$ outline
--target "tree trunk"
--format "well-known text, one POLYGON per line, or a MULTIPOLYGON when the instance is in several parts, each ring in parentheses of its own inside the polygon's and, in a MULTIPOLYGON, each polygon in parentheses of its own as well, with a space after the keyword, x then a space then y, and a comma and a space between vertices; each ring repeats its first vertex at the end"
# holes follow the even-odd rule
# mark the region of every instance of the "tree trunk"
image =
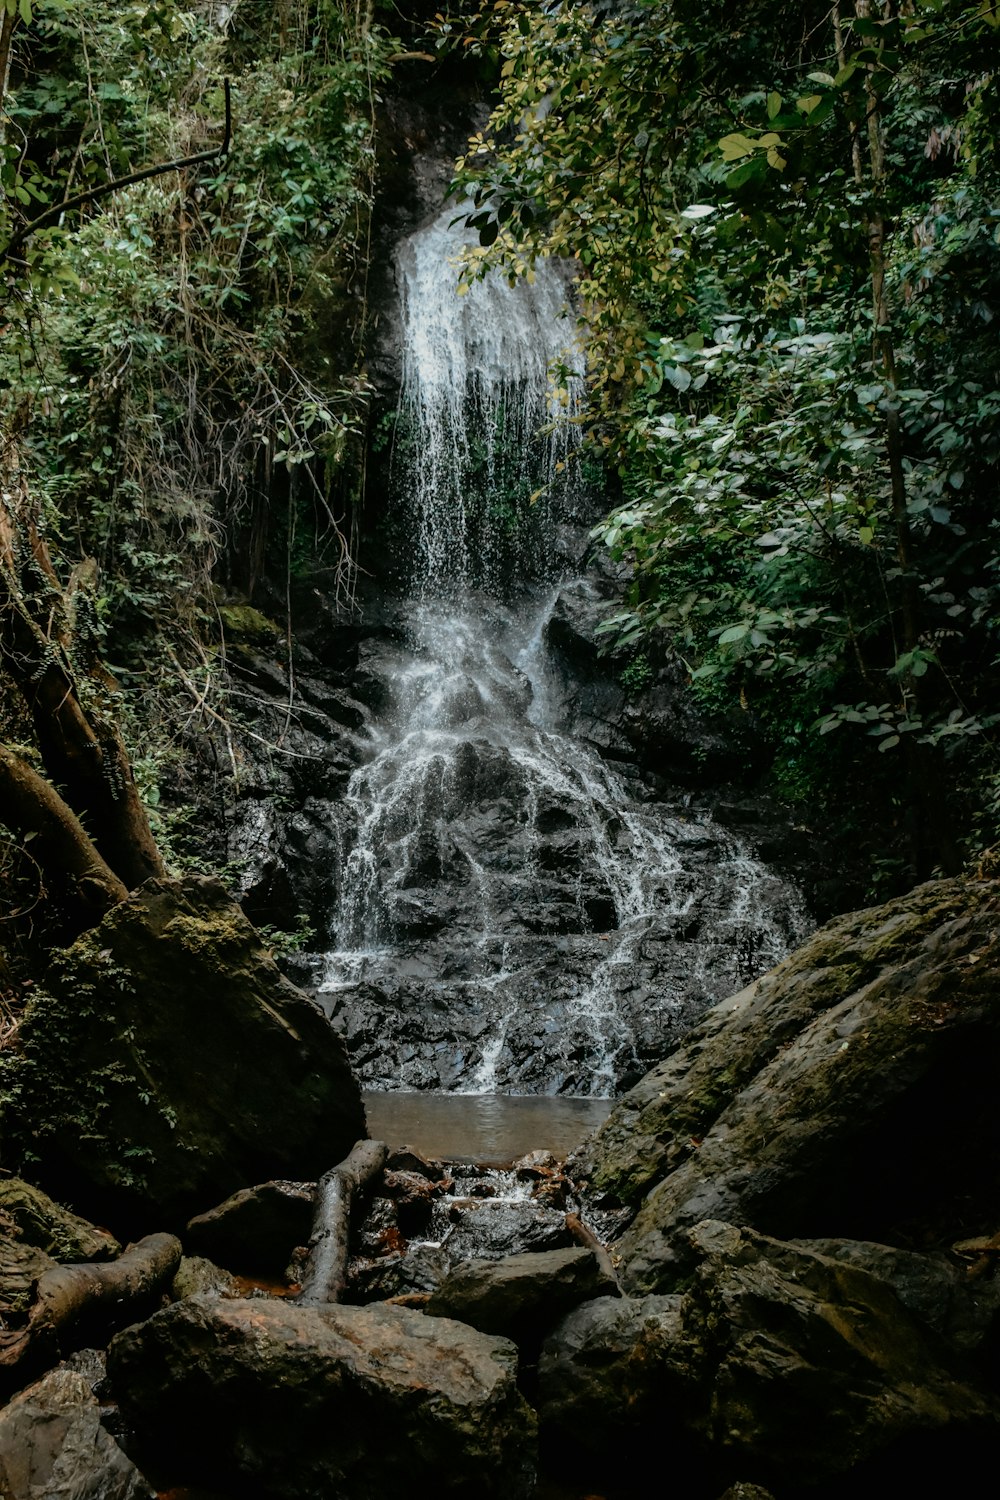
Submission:
POLYGON ((128 889, 104 860, 75 815, 52 785, 7 746, 0 745, 0 820, 7 827, 31 841, 31 853, 52 885, 61 886, 73 921, 80 931, 97 924, 110 908, 126 898, 128 889))
MULTIPOLYGON (((62 588, 45 543, 38 530, 21 476, 15 471, 0 504, 0 661, 29 708, 45 770, 76 814, 87 821, 90 835, 107 863, 128 889, 166 873, 133 778, 129 759, 117 727, 95 709, 84 708, 71 660, 73 606, 62 588)), ((95 697, 107 694, 113 685, 108 674, 95 664, 91 669, 95 697)))
POLYGON ((389 1150, 384 1143, 366 1140, 357 1142, 348 1157, 320 1179, 310 1247, 310 1257, 297 1301, 309 1305, 320 1305, 338 1302, 344 1289, 349 1252, 350 1219, 352 1198, 384 1165, 389 1150))

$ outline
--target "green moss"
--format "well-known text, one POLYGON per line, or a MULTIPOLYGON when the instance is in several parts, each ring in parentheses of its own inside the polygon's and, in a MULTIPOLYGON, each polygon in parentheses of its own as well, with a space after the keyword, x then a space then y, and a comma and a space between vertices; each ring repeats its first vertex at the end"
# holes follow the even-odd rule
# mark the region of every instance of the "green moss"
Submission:
POLYGON ((249 604, 227 604, 219 607, 218 614, 227 640, 263 647, 274 645, 283 638, 283 632, 278 625, 249 604))

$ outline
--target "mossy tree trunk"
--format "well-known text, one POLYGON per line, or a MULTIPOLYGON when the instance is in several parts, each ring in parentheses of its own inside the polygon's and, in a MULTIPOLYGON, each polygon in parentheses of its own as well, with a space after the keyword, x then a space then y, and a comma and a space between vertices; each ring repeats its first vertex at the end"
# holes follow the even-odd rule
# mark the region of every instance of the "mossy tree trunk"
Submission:
MULTIPOLYGON (((75 638, 78 577, 63 589, 20 475, 8 467, 8 483, 0 500, 0 667, 23 698, 30 713, 43 766, 70 811, 86 822, 90 837, 77 825, 80 835, 127 889, 166 872, 136 786, 121 733, 109 714, 98 705, 115 690, 112 679, 94 655, 85 673, 85 692, 72 658, 80 655, 75 638)), ((52 788, 48 787, 34 815, 27 812, 33 792, 48 786, 40 777, 31 778, 7 758, 5 778, 13 794, 18 826, 53 821, 52 788)), ((64 836, 68 847, 78 835, 64 836)))

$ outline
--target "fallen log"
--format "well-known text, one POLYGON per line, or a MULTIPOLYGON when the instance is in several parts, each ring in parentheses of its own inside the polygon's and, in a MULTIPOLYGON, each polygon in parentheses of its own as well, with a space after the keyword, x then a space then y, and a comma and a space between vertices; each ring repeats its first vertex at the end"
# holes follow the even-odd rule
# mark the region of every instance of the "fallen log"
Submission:
POLYGON ((175 1274, 182 1252, 178 1238, 160 1232, 135 1243, 113 1262, 87 1262, 71 1265, 58 1265, 44 1272, 38 1279, 34 1301, 23 1327, 0 1330, 0 1376, 31 1374, 49 1367, 74 1349, 95 1341, 103 1342, 112 1333, 139 1319, 147 1308, 151 1310, 175 1274))
POLYGON ((308 1260, 297 1301, 308 1306, 338 1302, 345 1286, 349 1249, 350 1215, 353 1196, 382 1169, 388 1154, 388 1147, 382 1142, 364 1140, 356 1143, 347 1158, 322 1177, 317 1186, 317 1196, 308 1260))

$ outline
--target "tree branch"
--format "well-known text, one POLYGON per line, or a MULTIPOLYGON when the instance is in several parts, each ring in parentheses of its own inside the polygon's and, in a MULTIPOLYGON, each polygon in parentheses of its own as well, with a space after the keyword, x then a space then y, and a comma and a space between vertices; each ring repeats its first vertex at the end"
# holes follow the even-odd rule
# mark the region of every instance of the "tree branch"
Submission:
POLYGON ((223 82, 225 101, 224 139, 219 147, 175 160, 141 169, 82 192, 51 206, 26 224, 13 236, 6 247, 0 251, 0 262, 17 258, 27 239, 39 230, 55 222, 67 212, 94 202, 123 188, 157 176, 223 157, 229 152, 231 141, 231 93, 230 82, 227 77, 223 82))

